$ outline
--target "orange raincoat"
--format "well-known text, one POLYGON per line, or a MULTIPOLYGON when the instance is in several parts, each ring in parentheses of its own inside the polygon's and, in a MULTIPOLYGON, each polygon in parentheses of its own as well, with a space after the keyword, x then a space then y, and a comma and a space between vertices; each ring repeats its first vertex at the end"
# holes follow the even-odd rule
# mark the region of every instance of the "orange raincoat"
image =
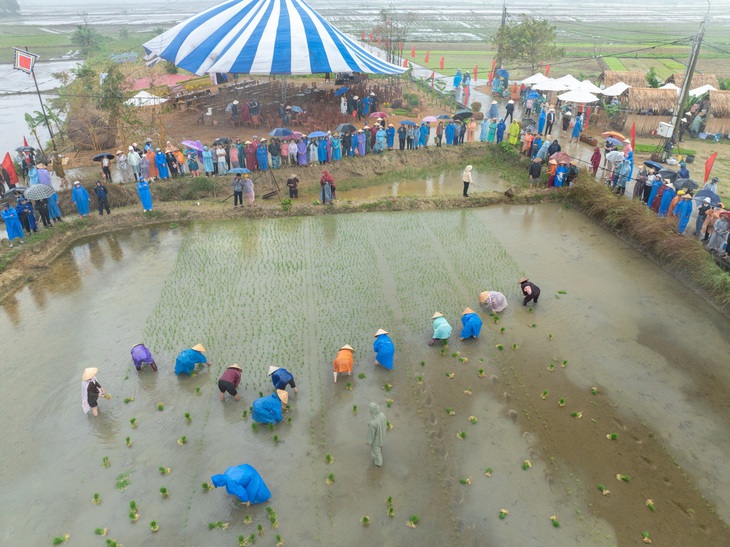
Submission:
POLYGON ((351 350, 345 349, 340 349, 337 354, 336 358, 333 362, 333 370, 338 373, 350 373, 354 364, 353 353, 351 350))

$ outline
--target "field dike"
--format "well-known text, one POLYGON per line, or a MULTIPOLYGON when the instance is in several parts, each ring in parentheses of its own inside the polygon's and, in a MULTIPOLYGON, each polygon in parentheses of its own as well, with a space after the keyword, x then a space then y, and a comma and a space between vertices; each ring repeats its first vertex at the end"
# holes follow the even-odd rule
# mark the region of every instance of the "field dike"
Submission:
MULTIPOLYGON (((475 143, 456 147, 446 147, 403 153, 393 153, 337 163, 325 166, 335 179, 339 191, 382 184, 395 179, 422 178, 436 170, 461 170, 468 164, 498 171, 501 177, 514 187, 514 195, 509 197, 500 192, 477 194, 467 200, 457 196, 379 198, 368 200, 338 201, 332 206, 316 205, 321 167, 287 167, 275 172, 285 198, 285 179, 292 172, 300 179, 300 198, 287 207, 278 202, 257 200, 256 205, 233 210, 230 204, 230 177, 190 178, 156 182, 151 185, 155 209, 149 213, 141 212, 134 184, 107 184, 113 215, 97 216, 92 195, 91 216, 77 219, 69 190, 59 192, 59 204, 66 219, 51 230, 41 230, 38 235, 26 238, 26 244, 0 250, 0 299, 33 279, 76 241, 106 233, 159 224, 172 224, 190 221, 299 216, 369 212, 472 208, 504 204, 532 204, 564 200, 566 206, 574 206, 593 220, 620 237, 683 281, 726 315, 730 315, 730 277, 695 240, 677 234, 673 220, 659 218, 640 203, 617 196, 582 172, 573 188, 557 191, 528 191, 525 184, 528 161, 508 145, 486 147, 475 143)), ((257 194, 268 191, 270 182, 266 180, 257 194)))

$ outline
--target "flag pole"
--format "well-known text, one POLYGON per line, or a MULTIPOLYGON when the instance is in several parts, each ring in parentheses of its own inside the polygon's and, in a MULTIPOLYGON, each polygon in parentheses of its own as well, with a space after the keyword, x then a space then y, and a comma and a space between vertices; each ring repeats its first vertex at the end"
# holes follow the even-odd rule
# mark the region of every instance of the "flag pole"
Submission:
MULTIPOLYGON (((41 109, 45 122, 47 128, 51 139, 54 150, 57 150, 54 135, 46 113, 44 105, 35 74, 34 69, 32 67, 31 72, 41 107, 41 109)), ((26 45, 26 51, 28 51, 28 47, 26 45)))

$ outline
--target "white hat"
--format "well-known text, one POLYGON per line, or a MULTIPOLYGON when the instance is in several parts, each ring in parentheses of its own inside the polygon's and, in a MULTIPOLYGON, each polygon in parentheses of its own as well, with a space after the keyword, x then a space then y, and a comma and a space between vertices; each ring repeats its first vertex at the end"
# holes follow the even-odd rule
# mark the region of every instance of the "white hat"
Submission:
POLYGON ((493 100, 491 104, 498 104, 496 100, 493 100))
POLYGON ((280 367, 272 366, 270 366, 267 375, 271 376, 269 375, 273 374, 277 369, 278 371, 280 367))
POLYGON ((514 104, 514 101, 510 99, 508 102, 508 104, 514 104))
POLYGON ((134 150, 133 146, 129 146, 128 149, 128 150, 132 151, 134 150))
POLYGON ((74 181, 74 185, 80 185, 80 181, 76 180, 78 181, 74 181))
POLYGON ((370 92, 370 96, 375 96, 375 93, 374 92, 370 92))
POLYGON ((98 368, 94 367, 89 367, 91 368, 85 368, 82 375, 82 380, 85 381, 91 380, 96 374, 98 372, 98 368))
POLYGON ((232 103, 232 104, 237 105, 239 104, 239 101, 238 100, 234 100, 232 103))
POLYGON ((375 334, 374 336, 376 337, 380 335, 387 334, 388 334, 388 331, 384 330, 385 329, 380 328, 375 334))
POLYGON ((711 199, 709 197, 705 197, 703 201, 706 203, 711 203, 711 199))
POLYGON ((681 122, 687 122, 687 119, 685 118, 681 118, 681 122))
POLYGON ((432 319, 435 319, 439 317, 443 317, 443 314, 441 312, 437 311, 436 311, 432 317, 432 319))

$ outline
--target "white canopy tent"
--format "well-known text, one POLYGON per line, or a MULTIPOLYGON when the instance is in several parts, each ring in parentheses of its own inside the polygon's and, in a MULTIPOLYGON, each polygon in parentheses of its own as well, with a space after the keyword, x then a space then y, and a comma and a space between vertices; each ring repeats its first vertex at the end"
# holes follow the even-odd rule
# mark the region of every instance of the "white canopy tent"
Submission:
POLYGON ((670 89, 675 90, 678 94, 681 90, 681 88, 672 83, 668 83, 664 85, 659 87, 659 89, 670 89))
POLYGON ((715 87, 709 84, 707 84, 700 87, 693 89, 689 91, 689 95, 694 97, 698 97, 710 91, 718 91, 715 87))
POLYGON ((554 80, 564 85, 568 89, 573 89, 578 88, 581 84, 581 82, 570 74, 558 78, 554 80))
POLYGON ((603 95, 608 96, 616 96, 620 95, 632 86, 630 86, 622 82, 617 82, 617 83, 607 88, 602 91, 603 95))
POLYGON ((519 82, 521 84, 530 85, 530 86, 541 83, 549 79, 541 73, 537 73, 519 82))
POLYGON ((604 92, 601 89, 588 80, 583 80, 580 84, 577 89, 591 93, 596 94, 601 94, 604 92))
POLYGON ((567 86, 553 79, 548 79, 536 85, 533 85, 533 89, 541 91, 563 91, 567 90, 567 86))
POLYGON ((584 103, 590 103, 595 102, 599 100, 599 98, 591 93, 580 89, 575 89, 559 95, 558 94, 558 99, 565 102, 584 103))
POLYGON ((157 105, 161 104, 167 101, 168 99, 160 97, 143 90, 138 93, 133 97, 126 101, 125 102, 126 105, 137 107, 157 105))

